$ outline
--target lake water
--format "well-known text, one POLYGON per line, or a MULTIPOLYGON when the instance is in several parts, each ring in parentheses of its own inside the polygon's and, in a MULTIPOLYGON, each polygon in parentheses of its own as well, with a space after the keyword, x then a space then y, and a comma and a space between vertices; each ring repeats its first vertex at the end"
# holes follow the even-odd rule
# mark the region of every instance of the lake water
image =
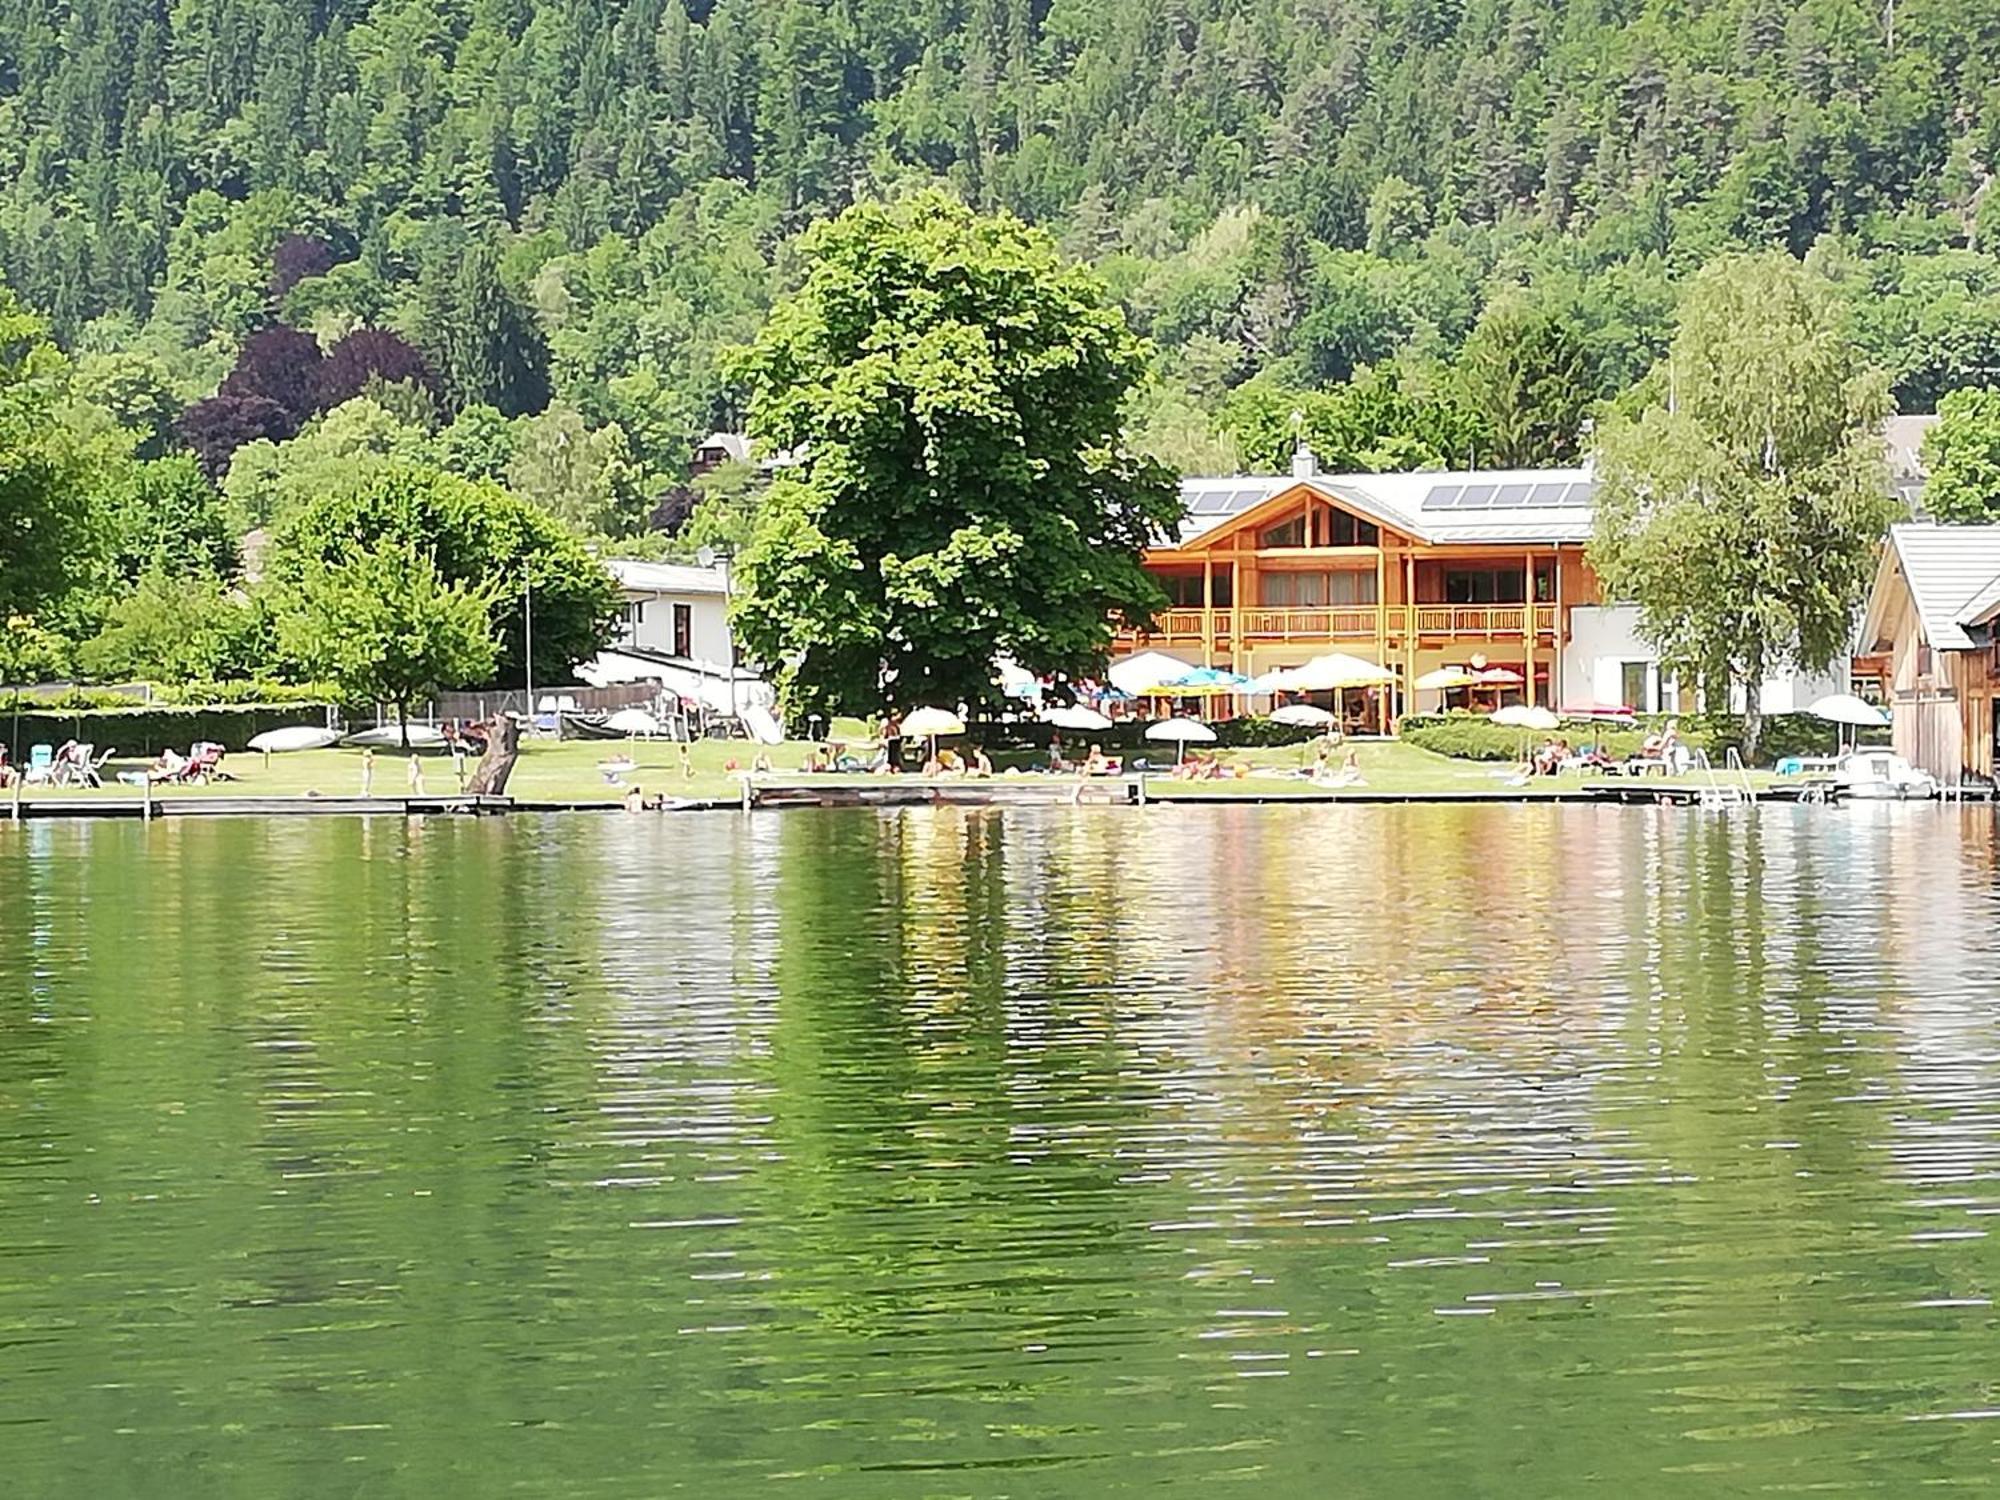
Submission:
POLYGON ((1728 813, 1522 806, 944 810, 423 822, 326 820, 0 825, 0 1468, 11 1496, 1079 1496, 1909 1493, 2000 1482, 2000 860, 1992 810, 1879 806, 1728 813))

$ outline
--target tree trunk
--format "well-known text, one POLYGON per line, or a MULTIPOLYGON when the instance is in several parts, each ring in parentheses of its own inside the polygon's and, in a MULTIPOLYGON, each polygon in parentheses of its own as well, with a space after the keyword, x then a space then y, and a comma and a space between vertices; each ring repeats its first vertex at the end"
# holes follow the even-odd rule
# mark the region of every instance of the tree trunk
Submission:
POLYGON ((396 705, 401 748, 406 752, 411 748, 408 736, 407 707, 406 701, 398 699, 396 705))
POLYGON ((487 732, 487 749, 465 785, 466 794, 503 796, 519 753, 519 724, 511 715, 500 714, 481 725, 487 732))
POLYGON ((1754 762, 1761 739, 1763 724, 1763 713, 1761 705, 1761 680, 1746 680, 1743 685, 1745 703, 1743 749, 1743 759, 1746 765, 1754 762))

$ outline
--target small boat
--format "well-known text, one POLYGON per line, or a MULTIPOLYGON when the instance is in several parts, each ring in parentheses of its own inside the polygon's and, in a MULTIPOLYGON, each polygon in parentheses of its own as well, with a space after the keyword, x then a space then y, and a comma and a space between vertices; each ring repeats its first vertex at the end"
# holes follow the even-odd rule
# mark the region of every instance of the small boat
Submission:
POLYGON ((340 741, 337 732, 320 726, 301 725, 278 728, 258 734, 248 741, 249 750, 270 754, 307 751, 331 747, 340 741))
MULTIPOLYGON (((347 735, 338 742, 345 747, 402 749, 405 743, 403 728, 393 724, 382 724, 370 729, 347 735)), ((444 749, 448 742, 441 731, 429 725, 411 724, 407 726, 407 745, 411 750, 444 749)))
POLYGON ((1835 795, 1842 799, 1867 800, 1924 800, 1936 797, 1939 789, 1936 779, 1927 772, 1913 767, 1907 759, 1888 750, 1868 749, 1853 752, 1842 758, 1835 771, 1835 795))

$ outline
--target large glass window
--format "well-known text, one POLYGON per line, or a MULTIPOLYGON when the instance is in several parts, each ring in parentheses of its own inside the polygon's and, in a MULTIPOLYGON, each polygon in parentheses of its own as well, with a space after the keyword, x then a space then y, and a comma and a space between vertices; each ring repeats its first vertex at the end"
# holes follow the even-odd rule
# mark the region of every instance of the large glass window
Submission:
MULTIPOLYGON (((1166 594, 1170 606, 1176 608, 1202 608, 1204 604, 1204 581, 1200 573, 1174 573, 1160 576, 1158 580, 1166 594)), ((1214 572, 1212 586, 1212 601, 1215 608, 1231 607, 1233 592, 1232 571, 1224 569, 1214 572)))
MULTIPOLYGON (((1526 569, 1522 566, 1449 567, 1444 570, 1445 602, 1451 604, 1520 604, 1525 602, 1526 569)), ((1553 559, 1537 561, 1535 572, 1535 598, 1537 603, 1548 603, 1554 599, 1555 576, 1553 559)))
POLYGON ((1305 518, 1301 515, 1261 531, 1259 535, 1259 548, 1298 548, 1306 545, 1305 518))
POLYGON ((1377 602, 1377 577, 1373 571, 1357 569, 1303 572, 1294 571, 1266 572, 1259 575, 1260 596, 1263 604, 1274 607, 1370 607, 1377 602))

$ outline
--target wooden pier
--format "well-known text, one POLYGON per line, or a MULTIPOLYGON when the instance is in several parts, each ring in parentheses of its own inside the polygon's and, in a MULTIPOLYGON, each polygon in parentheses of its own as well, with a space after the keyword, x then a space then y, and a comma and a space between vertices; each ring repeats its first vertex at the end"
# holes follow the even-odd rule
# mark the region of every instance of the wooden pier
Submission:
POLYGON ((388 816, 495 815, 517 808, 512 798, 459 795, 385 797, 202 795, 169 796, 65 796, 43 795, 10 799, 0 805, 0 821, 21 821, 63 818, 133 819, 146 820, 242 816, 388 816))

